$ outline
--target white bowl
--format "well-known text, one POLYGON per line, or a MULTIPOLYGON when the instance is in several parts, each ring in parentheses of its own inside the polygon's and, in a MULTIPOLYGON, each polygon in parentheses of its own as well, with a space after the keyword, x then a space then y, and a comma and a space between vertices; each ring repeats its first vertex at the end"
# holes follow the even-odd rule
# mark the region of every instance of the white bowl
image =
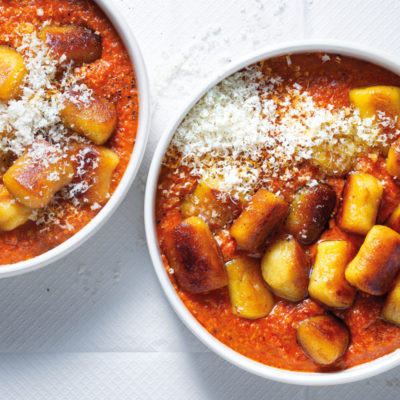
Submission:
POLYGON ((0 278, 12 276, 38 269, 63 257, 79 246, 97 231, 107 220, 117 208, 127 193, 136 175, 143 157, 147 141, 149 128, 150 116, 150 94, 146 69, 140 49, 127 23, 110 0, 94 0, 107 16, 123 41, 134 66, 136 77, 137 87, 139 94, 139 121, 136 140, 133 152, 126 170, 116 190, 107 203, 102 209, 89 223, 73 236, 58 246, 37 257, 24 261, 13 264, 3 265, 0 266, 0 278))
POLYGON ((154 209, 157 183, 162 159, 172 137, 180 123, 189 111, 206 92, 223 79, 244 67, 265 59, 281 55, 317 51, 342 54, 371 62, 386 68, 400 75, 400 61, 383 53, 354 44, 332 41, 311 41, 307 40, 269 47, 253 54, 227 67, 217 75, 200 91, 194 94, 191 100, 163 134, 158 145, 153 158, 148 176, 145 198, 145 224, 148 246, 155 270, 165 294, 174 309, 183 322, 192 332, 199 339, 213 351, 231 363, 247 371, 263 377, 286 383, 305 385, 328 385, 352 382, 373 376, 388 370, 400 364, 400 349, 378 359, 343 371, 326 373, 297 372, 270 367, 252 360, 234 351, 213 337, 191 314, 180 299, 171 283, 161 259, 156 232, 156 225, 154 209))

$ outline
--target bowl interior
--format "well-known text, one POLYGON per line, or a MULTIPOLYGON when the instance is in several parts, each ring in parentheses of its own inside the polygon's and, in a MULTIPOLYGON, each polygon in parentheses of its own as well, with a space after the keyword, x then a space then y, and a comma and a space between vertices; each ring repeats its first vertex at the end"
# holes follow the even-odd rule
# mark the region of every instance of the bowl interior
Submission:
POLYGON ((256 362, 240 354, 229 348, 212 336, 191 314, 180 299, 169 279, 161 259, 156 232, 155 209, 155 201, 156 189, 162 160, 165 152, 177 128, 186 115, 202 96, 212 87, 225 78, 244 67, 262 60, 282 55, 309 52, 323 52, 339 54, 356 58, 374 63, 400 75, 400 60, 370 48, 360 46, 356 44, 333 41, 317 41, 305 40, 266 48, 254 53, 222 71, 212 78, 199 92, 195 93, 185 108, 178 113, 169 126, 164 132, 154 154, 147 180, 145 200, 145 224, 147 240, 150 253, 155 270, 162 287, 170 303, 182 321, 192 332, 199 339, 213 351, 228 361, 245 370, 260 376, 282 382, 303 385, 327 385, 348 383, 374 376, 400 364, 400 349, 378 359, 343 371, 326 373, 299 372, 279 369, 256 362))
POLYGON ((147 73, 144 61, 139 47, 127 23, 117 9, 108 0, 94 0, 106 15, 120 36, 128 52, 134 67, 137 81, 137 88, 139 92, 139 121, 135 145, 127 168, 119 184, 114 193, 106 204, 98 214, 85 226, 73 236, 58 246, 50 250, 43 254, 28 260, 13 264, 0 266, 0 278, 8 277, 32 271, 47 265, 61 258, 79 246, 98 230, 107 220, 117 208, 128 191, 136 175, 143 157, 147 141, 149 128, 150 114, 150 94, 147 73))

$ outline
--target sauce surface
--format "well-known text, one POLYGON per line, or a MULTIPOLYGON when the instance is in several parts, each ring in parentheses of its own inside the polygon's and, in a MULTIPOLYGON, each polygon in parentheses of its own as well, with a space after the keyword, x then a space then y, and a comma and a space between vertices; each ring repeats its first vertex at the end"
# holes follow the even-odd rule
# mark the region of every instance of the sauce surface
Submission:
MULTIPOLYGON (((86 75, 82 81, 98 95, 107 99, 117 107, 118 123, 116 130, 106 145, 119 155, 121 161, 114 173, 110 191, 110 196, 118 185, 127 167, 135 142, 138 120, 138 95, 134 70, 124 45, 110 22, 98 7, 91 0, 0 0, 0 44, 14 47, 20 38, 19 34, 35 30, 39 31, 45 22, 56 25, 81 25, 90 28, 102 37, 103 54, 101 58, 93 63, 84 65, 78 69, 86 75)), ((29 259, 48 251, 65 241, 81 229, 94 218, 100 209, 93 209, 89 206, 75 207, 63 200, 58 207, 63 210, 57 224, 38 224, 31 221, 9 232, 0 232, 0 264, 10 264, 29 259)))
MULTIPOLYGON (((266 317, 255 320, 249 320, 235 316, 232 312, 227 287, 204 294, 191 294, 180 289, 166 257, 162 255, 164 264, 171 281, 184 304, 205 329, 223 343, 243 355, 264 364, 279 368, 298 371, 323 372, 342 370, 367 362, 394 351, 400 347, 400 328, 386 322, 382 319, 381 314, 384 298, 358 292, 354 304, 347 310, 333 310, 333 313, 342 318, 351 331, 351 343, 343 357, 327 368, 317 364, 307 357, 296 341, 296 329, 298 324, 306 318, 323 313, 327 310, 311 298, 297 303, 292 303, 277 297, 275 306, 270 314, 266 317)), ((292 55, 290 64, 285 56, 263 61, 263 68, 267 68, 287 82, 298 82, 305 87, 319 105, 325 107, 332 105, 339 107, 346 107, 350 106, 348 96, 349 90, 358 87, 377 85, 400 86, 400 77, 375 65, 356 59, 330 54, 330 62, 321 62, 321 53, 292 55)), ((183 220, 180 211, 180 204, 187 195, 193 192, 197 180, 186 167, 180 167, 180 175, 175 173, 174 159, 161 169, 157 194, 156 210, 157 228, 161 250, 164 238, 173 227, 183 220)), ((400 201, 400 187, 386 172, 384 157, 372 158, 365 154, 357 163, 353 169, 370 173, 385 182, 385 190, 376 223, 383 223, 400 201)), ((227 229, 216 232, 215 237, 221 248, 225 262, 240 254, 235 242, 227 229)), ((332 219, 329 228, 320 239, 336 239, 345 238, 352 241, 358 249, 364 241, 362 237, 342 232, 332 219)), ((345 177, 328 178, 328 183, 335 189, 338 199, 341 199, 345 177)), ((299 185, 297 177, 293 177, 291 184, 282 189, 282 196, 289 201, 299 185)), ((319 176, 315 170, 306 165, 298 173, 319 176)), ((313 261, 316 251, 316 243, 307 249, 313 261)), ((281 188, 281 181, 277 177, 274 182, 277 188, 281 188)))

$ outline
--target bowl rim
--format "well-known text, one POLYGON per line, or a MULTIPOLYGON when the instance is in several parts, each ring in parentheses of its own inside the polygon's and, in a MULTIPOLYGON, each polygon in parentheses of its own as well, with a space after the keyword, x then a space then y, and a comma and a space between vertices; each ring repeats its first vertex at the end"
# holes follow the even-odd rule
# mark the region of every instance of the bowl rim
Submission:
POLYGON ((12 264, 8 264, 0 266, 0 279, 22 274, 39 269, 62 258, 81 245, 100 229, 101 227, 110 217, 116 210, 126 195, 136 176, 142 161, 148 139, 150 118, 150 92, 147 72, 145 63, 139 46, 131 30, 129 25, 114 3, 107 0, 93 0, 107 17, 123 42, 128 53, 135 70, 137 89, 139 93, 139 117, 138 126, 134 148, 130 160, 121 180, 112 196, 106 204, 94 218, 78 232, 68 239, 56 247, 42 254, 31 259, 12 264))
POLYGON ((400 75, 400 60, 376 49, 351 42, 332 40, 320 40, 304 39, 296 41, 288 42, 266 47, 256 51, 227 66, 210 79, 201 89, 196 91, 187 104, 181 109, 176 114, 161 136, 153 156, 148 175, 145 196, 144 212, 146 237, 151 259, 157 276, 163 290, 172 307, 189 330, 207 347, 227 361, 246 371, 262 377, 285 383, 301 385, 329 385, 349 383, 368 378, 384 372, 400 364, 400 349, 377 359, 343 371, 324 373, 305 372, 285 370, 265 365, 244 356, 228 347, 211 335, 192 315, 181 300, 172 285, 162 262, 157 239, 155 215, 155 198, 159 173, 163 156, 176 129, 190 110, 205 93, 223 79, 244 67, 265 59, 281 55, 308 52, 323 52, 349 56, 372 62, 400 75))

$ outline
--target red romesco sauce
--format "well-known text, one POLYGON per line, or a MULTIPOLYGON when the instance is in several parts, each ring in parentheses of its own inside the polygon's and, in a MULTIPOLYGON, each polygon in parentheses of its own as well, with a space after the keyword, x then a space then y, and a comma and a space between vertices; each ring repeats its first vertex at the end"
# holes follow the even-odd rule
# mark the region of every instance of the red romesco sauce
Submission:
MULTIPOLYGON (((346 310, 332 311, 344 320, 351 333, 351 343, 344 356, 335 363, 327 367, 316 364, 306 356, 296 341, 296 329, 299 322, 309 317, 326 312, 323 307, 310 298, 298 303, 292 303, 276 297, 276 306, 267 317, 254 320, 243 319, 232 314, 227 287, 205 294, 196 295, 185 292, 178 287, 173 274, 169 273, 168 261, 163 254, 163 261, 172 283, 184 304, 205 329, 227 346, 249 358, 270 366, 297 371, 322 372, 342 370, 367 362, 394 351, 400 347, 400 328, 386 322, 380 316, 385 297, 376 297, 359 292, 352 307, 346 310)), ((309 92, 320 106, 349 106, 348 92, 351 88, 375 85, 391 85, 400 86, 400 77, 375 65, 351 58, 330 54, 331 62, 321 63, 321 54, 314 54, 291 55, 291 65, 288 65, 286 57, 279 57, 266 61, 262 64, 287 82, 298 82, 309 92)), ((183 198, 194 190, 196 180, 182 167, 182 175, 170 174, 168 167, 163 167, 160 175, 157 195, 156 212, 158 236, 161 247, 164 238, 170 229, 182 220, 179 208, 183 198)), ((378 223, 382 223, 400 201, 400 192, 398 184, 386 173, 385 160, 382 156, 374 161, 366 156, 359 161, 355 169, 373 174, 385 182, 384 194, 378 217, 378 223)), ((238 254, 235 242, 226 229, 216 233, 216 238, 219 243, 226 262, 238 254)), ((331 220, 329 230, 321 237, 336 239, 345 237, 359 247, 364 238, 342 232, 335 226, 335 221, 331 220)), ((337 192, 338 198, 341 198, 345 178, 328 178, 328 181, 337 192)), ((296 188, 293 181, 293 191, 282 195, 289 200, 296 188)), ((314 259, 316 244, 308 249, 314 259)))
MULTIPOLYGON (((82 25, 90 28, 101 35, 103 48, 102 58, 91 64, 85 65, 86 76, 83 82, 97 94, 108 99, 115 104, 118 116, 118 126, 112 137, 105 145, 115 151, 120 156, 120 163, 114 173, 110 194, 116 189, 127 167, 135 143, 138 121, 138 96, 135 73, 127 52, 120 38, 110 22, 98 7, 90 0, 0 0, 0 44, 12 45, 18 42, 20 33, 30 33, 33 29, 38 31, 45 21, 58 25, 82 25)), ((10 232, 0 232, 0 265, 14 263, 37 256, 57 246, 72 236, 93 219, 100 209, 93 210, 89 207, 74 208, 66 202, 60 206, 65 210, 59 223, 40 226, 33 222, 29 222, 10 232)))

